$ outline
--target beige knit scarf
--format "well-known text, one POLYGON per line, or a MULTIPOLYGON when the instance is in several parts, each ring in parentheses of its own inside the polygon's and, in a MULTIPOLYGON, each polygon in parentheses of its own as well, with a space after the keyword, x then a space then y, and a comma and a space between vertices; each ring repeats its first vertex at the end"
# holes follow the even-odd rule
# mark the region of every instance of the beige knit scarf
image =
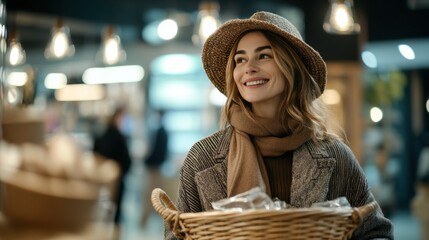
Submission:
MULTIPOLYGON (((233 106, 230 122, 234 130, 232 134, 228 158, 227 187, 227 193, 228 197, 247 191, 254 187, 260 186, 271 197, 271 192, 268 177, 262 157, 273 157, 280 156, 288 151, 296 149, 311 138, 311 130, 307 129, 303 129, 299 131, 285 130, 280 123, 265 118, 254 116, 255 120, 251 119, 241 110, 239 106, 233 106)), ((292 130, 297 124, 291 121, 288 124, 292 130)))

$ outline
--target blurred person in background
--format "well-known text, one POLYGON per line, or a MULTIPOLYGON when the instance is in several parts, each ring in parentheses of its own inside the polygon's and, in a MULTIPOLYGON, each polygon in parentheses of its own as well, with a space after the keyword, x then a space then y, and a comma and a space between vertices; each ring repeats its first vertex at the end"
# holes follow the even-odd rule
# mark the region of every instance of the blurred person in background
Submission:
MULTIPOLYGON (((208 77, 217 89, 227 97, 222 116, 222 129, 194 144, 189 151, 180 170, 178 197, 175 204, 179 212, 196 212, 209 211, 214 209, 210 203, 242 193, 256 187, 261 187, 270 197, 279 199, 297 208, 309 207, 314 203, 346 197, 352 207, 358 207, 376 201, 371 193, 362 168, 349 147, 327 127, 327 107, 320 97, 325 89, 326 81, 326 64, 318 52, 304 42, 299 32, 287 19, 269 12, 257 12, 248 19, 236 19, 225 22, 206 41, 202 50, 202 59, 204 68, 208 77)), ((393 239, 393 225, 383 214, 378 204, 376 209, 367 216, 353 234, 351 240, 369 239, 393 239)), ((165 239, 176 239, 172 230, 166 227, 165 239)))
POLYGON ((421 142, 423 145, 419 155, 418 164, 417 174, 416 195, 412 200, 411 205, 413 213, 417 218, 420 221, 422 240, 429 240, 429 133, 426 132, 421 135, 421 142))
POLYGON ((429 185, 429 133, 427 132, 422 134, 421 139, 420 138, 422 145, 423 145, 419 155, 418 166, 418 173, 417 171, 418 182, 423 183, 429 185))
POLYGON ((393 214, 396 206, 395 197, 395 179, 399 170, 397 161, 394 157, 390 156, 391 150, 387 139, 382 141, 376 146, 374 156, 375 173, 373 173, 377 175, 377 182, 370 186, 374 195, 378 202, 385 216, 389 219, 393 214))
POLYGON ((112 114, 108 120, 107 125, 101 135, 98 135, 94 137, 93 151, 98 154, 108 159, 112 159, 118 163, 120 168, 120 174, 118 180, 118 184, 116 190, 113 194, 113 198, 116 205, 116 211, 114 219, 115 224, 119 225, 121 218, 121 206, 123 198, 125 187, 125 177, 129 170, 132 162, 129 151, 126 136, 121 132, 120 128, 122 121, 126 113, 126 108, 122 106, 115 109, 114 113, 112 114))
POLYGON ((145 185, 143 200, 143 211, 141 219, 141 226, 144 227, 147 223, 150 216, 154 211, 150 199, 152 190, 157 187, 163 188, 162 187, 163 180, 162 175, 161 168, 167 158, 168 150, 168 134, 165 128, 164 123, 164 118, 165 112, 161 109, 155 111, 155 120, 158 124, 157 128, 152 135, 151 140, 149 143, 151 146, 148 156, 144 160, 144 164, 146 171, 148 175, 147 181, 145 185))

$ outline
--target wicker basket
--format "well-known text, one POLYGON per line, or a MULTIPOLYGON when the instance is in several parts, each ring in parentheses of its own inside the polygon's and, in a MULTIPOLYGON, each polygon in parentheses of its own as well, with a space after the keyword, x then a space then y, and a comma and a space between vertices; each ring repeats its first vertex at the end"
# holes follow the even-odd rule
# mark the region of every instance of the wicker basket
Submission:
POLYGON ((361 222, 363 218, 373 211, 377 206, 376 201, 358 208, 345 209, 333 208, 305 208, 278 210, 252 210, 240 212, 216 211, 211 211, 195 213, 180 213, 167 195, 162 189, 157 188, 152 191, 151 199, 153 206, 157 212, 170 227, 178 238, 189 240, 195 239, 238 240, 259 239, 263 240, 274 239, 285 239, 286 236, 288 240, 309 239, 327 239, 331 240, 340 239, 349 239, 351 235, 361 222))

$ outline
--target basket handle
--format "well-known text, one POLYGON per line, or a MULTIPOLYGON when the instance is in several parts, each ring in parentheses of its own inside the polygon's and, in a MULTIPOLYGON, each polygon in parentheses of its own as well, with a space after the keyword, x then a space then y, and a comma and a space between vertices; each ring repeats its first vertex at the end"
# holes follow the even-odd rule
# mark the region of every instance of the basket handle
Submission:
POLYGON ((352 219, 354 223, 359 224, 363 221, 363 219, 369 215, 376 209, 377 209, 378 205, 376 201, 372 201, 372 202, 357 208, 355 208, 352 214, 352 219))
POLYGON ((176 206, 173 203, 168 196, 163 190, 159 188, 155 188, 152 192, 151 197, 151 201, 153 206, 156 211, 163 219, 168 220, 175 217, 178 213, 176 206))
POLYGON ((179 238, 183 240, 184 236, 181 230, 183 227, 179 220, 180 213, 175 206, 168 196, 163 190, 159 188, 155 188, 152 192, 151 197, 151 201, 153 206, 155 210, 164 220, 169 226, 172 231, 178 239, 179 238))
MULTIPOLYGON (((360 207, 354 208, 351 216, 351 222, 356 226, 360 225, 365 217, 366 217, 370 214, 376 209, 377 209, 378 205, 376 201, 373 201, 369 203, 360 207)), ((355 229, 356 228, 353 228, 347 233, 344 239, 350 239, 355 229)))

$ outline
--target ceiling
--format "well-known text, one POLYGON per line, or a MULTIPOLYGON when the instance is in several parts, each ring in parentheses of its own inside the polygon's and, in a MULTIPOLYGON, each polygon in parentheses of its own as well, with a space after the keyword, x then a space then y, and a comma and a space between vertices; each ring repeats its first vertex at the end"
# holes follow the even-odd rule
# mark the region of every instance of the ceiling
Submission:
MULTIPOLYGON (((150 1, 142 0, 90 0, 92 1, 78 0, 59 1, 53 0, 30 1, 24 0, 10 0, 5 2, 8 10, 9 29, 15 27, 20 33, 21 42, 27 42, 27 46, 32 47, 38 47, 39 41, 46 42, 54 20, 58 17, 65 19, 70 28, 74 33, 73 40, 78 44, 90 41, 98 41, 102 27, 107 24, 112 24, 117 26, 121 32, 121 38, 126 41, 133 41, 141 38, 141 29, 150 22, 154 20, 162 19, 171 14, 177 15, 181 14, 186 22, 180 28, 188 28, 192 29, 192 22, 196 17, 200 0, 194 0, 179 1, 165 0, 150 1)), ((278 5, 289 5, 281 1, 270 0, 264 1, 246 1, 245 5, 242 1, 220 0, 219 3, 221 10, 221 17, 227 18, 241 16, 246 17, 262 5, 265 10, 275 10, 278 5)))
MULTIPOLYGON (((184 21, 182 26, 185 30, 182 36, 178 36, 179 41, 190 42, 190 33, 193 27, 192 22, 196 17, 199 0, 188 0, 184 1, 172 0, 71 0, 41 0, 37 1, 19 0, 6 0, 8 31, 14 29, 18 31, 20 40, 25 49, 31 49, 44 48, 48 40, 50 30, 56 18, 61 17, 70 27, 73 41, 76 46, 95 43, 99 42, 103 27, 109 24, 118 26, 123 43, 143 42, 141 35, 142 28, 152 20, 165 17, 169 14, 177 14, 183 17, 184 21)), ((426 25, 429 21, 429 0, 393 0, 389 1, 375 0, 354 0, 358 16, 364 31, 359 35, 342 36, 328 34, 323 31, 322 26, 324 17, 329 5, 329 0, 312 1, 308 0, 246 0, 218 0, 220 7, 220 16, 222 21, 237 17, 247 17, 257 10, 277 11, 282 8, 293 7, 302 11, 304 18, 305 26, 303 35, 308 43, 320 51, 321 55, 328 60, 358 60, 361 46, 368 42, 376 42, 403 39, 420 39, 429 38, 429 29, 426 25)))

